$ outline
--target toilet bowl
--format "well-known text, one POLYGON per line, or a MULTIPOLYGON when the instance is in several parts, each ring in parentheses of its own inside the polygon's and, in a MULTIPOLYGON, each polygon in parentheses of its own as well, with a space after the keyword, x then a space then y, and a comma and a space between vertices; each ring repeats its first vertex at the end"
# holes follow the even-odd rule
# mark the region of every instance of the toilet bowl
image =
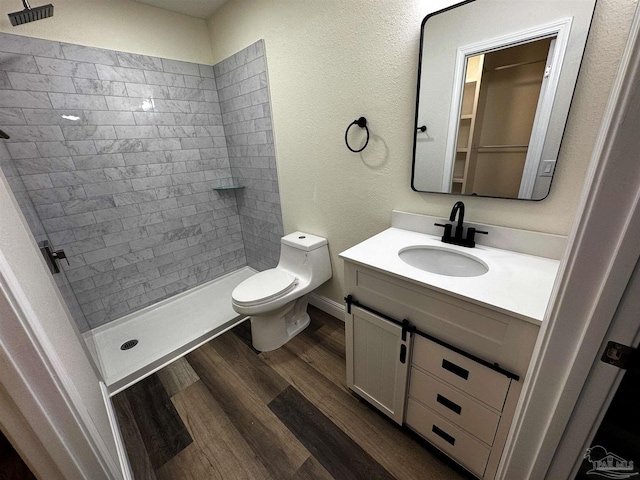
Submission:
POLYGON ((304 329, 311 322, 306 311, 310 292, 331 278, 332 274, 327 242, 325 238, 301 232, 295 232, 281 238, 281 252, 279 262, 276 268, 260 272, 239 284, 232 293, 232 306, 236 312, 249 316, 251 321, 252 341, 254 348, 260 351, 269 351, 279 348, 304 329))

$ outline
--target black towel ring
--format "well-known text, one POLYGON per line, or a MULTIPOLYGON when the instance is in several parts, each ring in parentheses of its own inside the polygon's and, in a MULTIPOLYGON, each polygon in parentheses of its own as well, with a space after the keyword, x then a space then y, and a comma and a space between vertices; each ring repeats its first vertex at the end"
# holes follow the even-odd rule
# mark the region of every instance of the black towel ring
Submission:
POLYGON ((351 152, 357 153, 362 152, 366 147, 368 143, 370 135, 369 130, 367 126, 367 121, 365 117, 361 117, 358 119, 353 121, 347 128, 345 135, 345 141, 346 145, 351 152), (357 150, 350 147, 348 140, 348 134, 349 130, 353 125, 357 125, 362 128, 366 129, 366 136, 367 134, 366 140, 363 146, 357 150))

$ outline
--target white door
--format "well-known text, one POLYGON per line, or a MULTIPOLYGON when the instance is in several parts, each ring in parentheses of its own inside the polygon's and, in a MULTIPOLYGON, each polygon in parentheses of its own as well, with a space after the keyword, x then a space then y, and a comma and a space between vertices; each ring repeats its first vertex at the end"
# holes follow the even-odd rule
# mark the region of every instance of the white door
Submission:
MULTIPOLYGON (((640 371, 638 357, 629 364, 629 369, 622 369, 605 362, 599 357, 594 363, 567 428, 547 474, 547 478, 563 478, 581 480, 593 478, 640 478, 640 413, 638 409, 638 394, 640 390, 640 371)), ((637 264, 601 348, 601 354, 608 359, 616 359, 624 349, 614 348, 609 342, 637 348, 640 341, 640 268, 637 264)))
POLYGON ((404 340, 401 326, 353 305, 350 313, 346 315, 346 347, 347 383, 349 387, 399 424, 403 423, 405 406, 408 370, 410 359, 411 336, 406 332, 404 340))

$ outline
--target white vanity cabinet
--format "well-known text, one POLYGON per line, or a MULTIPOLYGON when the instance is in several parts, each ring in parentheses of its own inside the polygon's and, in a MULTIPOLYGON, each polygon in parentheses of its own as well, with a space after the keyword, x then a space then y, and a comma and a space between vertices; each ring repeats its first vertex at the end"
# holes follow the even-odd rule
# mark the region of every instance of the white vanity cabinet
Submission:
POLYGON ((480 478, 494 479, 539 329, 539 323, 531 319, 521 318, 446 293, 345 259, 345 281, 347 291, 355 302, 349 304, 346 318, 347 379, 349 387, 397 422, 407 426, 480 478))
POLYGON ((511 415, 503 416, 506 403, 514 379, 420 336, 416 336, 411 367, 411 378, 408 394, 405 424, 456 460, 477 476, 491 479, 495 472, 486 475, 487 466, 495 445, 501 450, 496 452, 498 458, 505 440, 495 443, 499 426, 509 427, 511 415))

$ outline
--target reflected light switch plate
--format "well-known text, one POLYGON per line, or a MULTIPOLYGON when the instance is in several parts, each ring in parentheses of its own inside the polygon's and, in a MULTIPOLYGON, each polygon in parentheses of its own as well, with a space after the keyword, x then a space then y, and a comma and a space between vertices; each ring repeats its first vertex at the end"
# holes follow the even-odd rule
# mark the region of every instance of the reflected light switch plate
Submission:
POLYGON ((546 161, 542 161, 542 168, 540 174, 541 177, 552 177, 555 169, 555 160, 544 160, 546 161))

